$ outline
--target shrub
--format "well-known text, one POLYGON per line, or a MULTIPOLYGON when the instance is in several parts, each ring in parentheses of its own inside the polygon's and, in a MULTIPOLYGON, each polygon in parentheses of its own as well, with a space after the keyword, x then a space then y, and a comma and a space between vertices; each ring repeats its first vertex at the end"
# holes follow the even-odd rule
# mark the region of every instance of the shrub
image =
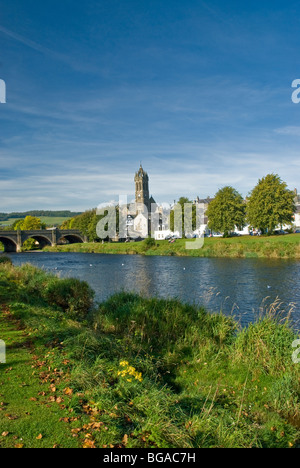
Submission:
POLYGON ((17 268, 13 268, 10 273, 15 282, 18 286, 18 293, 19 299, 27 302, 31 302, 34 297, 37 300, 43 298, 44 293, 49 283, 54 277, 45 271, 34 266, 30 264, 26 264, 22 266, 17 268))
POLYGON ((0 259, 0 264, 12 264, 12 262, 10 258, 6 256, 2 256, 1 254, 0 259))
POLYGON ((294 332, 290 329, 288 324, 284 323, 280 323, 274 319, 270 318, 264 318, 256 323, 250 324, 248 328, 241 331, 238 336, 235 344, 233 360, 239 363, 243 362, 250 365, 252 369, 259 368, 268 374, 276 375, 292 366, 291 349, 291 344, 296 338, 294 332))
POLYGON ((145 244, 146 249, 150 249, 151 247, 155 247, 156 245, 155 239, 151 238, 153 237, 148 237, 144 242, 144 246, 145 244))
POLYGON ((87 315, 92 307, 94 295, 93 291, 86 282, 75 279, 63 279, 53 278, 45 292, 45 297, 49 304, 61 307, 70 317, 78 319, 84 319, 87 315))
POLYGON ((143 348, 145 352, 161 354, 185 351, 190 354, 199 349, 208 341, 218 346, 231 342, 235 329, 235 325, 231 319, 219 315, 213 316, 206 313, 204 309, 181 303, 177 300, 149 299, 144 299, 133 294, 120 293, 113 296, 100 306, 97 320, 100 327, 104 330, 121 336, 130 343, 131 349, 138 349, 143 348))

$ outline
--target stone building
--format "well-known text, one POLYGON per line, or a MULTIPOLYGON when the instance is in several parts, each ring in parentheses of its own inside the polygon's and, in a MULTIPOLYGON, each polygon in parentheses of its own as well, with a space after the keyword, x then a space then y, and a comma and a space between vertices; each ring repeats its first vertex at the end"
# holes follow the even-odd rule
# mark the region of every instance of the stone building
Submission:
POLYGON ((134 180, 135 182, 135 192, 136 214, 142 213, 146 210, 144 208, 145 206, 150 214, 151 210, 151 205, 156 203, 152 196, 150 198, 149 185, 149 177, 142 167, 141 164, 138 172, 136 172, 134 180))
POLYGON ((133 234, 136 238, 138 234, 142 238, 146 238, 151 232, 151 209, 155 212, 158 208, 154 199, 150 194, 149 187, 149 177, 147 173, 143 168, 141 164, 139 170, 135 174, 134 180, 135 184, 135 207, 134 211, 129 213, 133 219, 133 228, 130 229, 132 236, 133 234))

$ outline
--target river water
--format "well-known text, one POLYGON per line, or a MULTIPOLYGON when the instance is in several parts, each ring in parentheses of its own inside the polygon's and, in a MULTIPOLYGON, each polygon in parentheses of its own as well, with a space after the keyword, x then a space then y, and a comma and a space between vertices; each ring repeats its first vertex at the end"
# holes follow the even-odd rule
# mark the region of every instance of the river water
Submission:
POLYGON ((200 304, 214 312, 222 311, 226 314, 233 314, 244 325, 248 324, 264 311, 266 307, 279 298, 285 315, 292 307, 293 311, 292 319, 295 324, 300 320, 300 293, 299 289, 300 269, 300 262, 291 260, 229 259, 141 256, 131 255, 107 255, 97 254, 30 252, 32 253, 10 254, 14 264, 19 265, 29 262, 64 277, 74 277, 87 281, 96 293, 96 300, 101 302, 116 292, 124 290, 139 293, 145 297, 177 298, 185 302, 200 304))

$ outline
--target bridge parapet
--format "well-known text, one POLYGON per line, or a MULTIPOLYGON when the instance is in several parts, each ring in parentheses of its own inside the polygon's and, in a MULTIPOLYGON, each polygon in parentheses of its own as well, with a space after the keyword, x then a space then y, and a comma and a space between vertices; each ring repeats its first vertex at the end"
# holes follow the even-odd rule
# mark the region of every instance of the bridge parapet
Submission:
POLYGON ((4 246, 6 252, 21 252, 21 249, 25 241, 32 238, 38 241, 42 248, 48 245, 55 246, 60 240, 65 239, 71 243, 80 243, 87 242, 86 236, 82 234, 79 230, 62 230, 55 228, 56 229, 36 230, 28 230, 20 231, 10 230, 0 231, 0 241, 4 246))

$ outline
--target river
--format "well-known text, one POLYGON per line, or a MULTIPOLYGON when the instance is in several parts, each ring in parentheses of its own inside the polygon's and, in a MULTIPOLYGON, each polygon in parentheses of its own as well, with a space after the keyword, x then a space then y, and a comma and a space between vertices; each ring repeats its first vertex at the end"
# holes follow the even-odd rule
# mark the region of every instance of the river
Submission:
POLYGON ((30 252, 32 253, 10 254, 14 264, 19 265, 29 262, 64 277, 74 277, 87 281, 96 293, 96 300, 101 302, 116 292, 123 290, 136 292, 146 297, 156 296, 166 298, 177 298, 185 302, 204 305, 209 311, 217 312, 221 310, 226 314, 233 314, 244 326, 255 320, 264 309, 278 298, 282 303, 281 309, 287 313, 292 307, 293 311, 292 319, 295 325, 300 319, 300 293, 299 289, 300 269, 300 262, 292 260, 227 259, 178 257, 167 257, 124 255, 106 255, 98 254, 30 252))

